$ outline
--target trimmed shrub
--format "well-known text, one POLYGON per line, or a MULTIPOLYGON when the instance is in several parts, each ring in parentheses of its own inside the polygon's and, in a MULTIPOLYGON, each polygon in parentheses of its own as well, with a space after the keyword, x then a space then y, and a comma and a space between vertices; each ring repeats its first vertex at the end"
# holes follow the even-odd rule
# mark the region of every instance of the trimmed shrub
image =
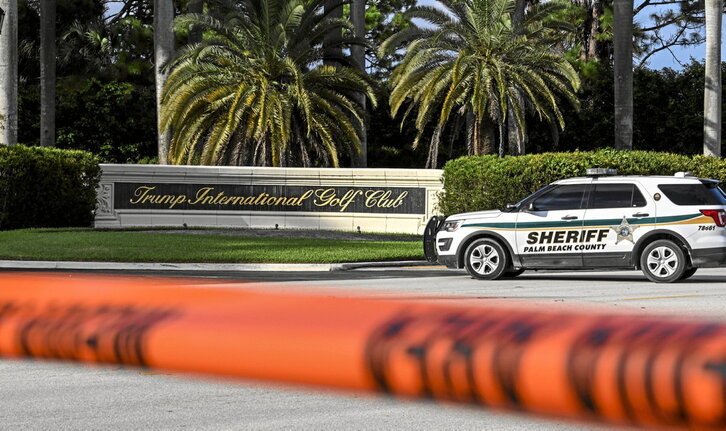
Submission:
POLYGON ((0 229, 4 230, 31 227, 53 227, 90 226, 93 220, 96 206, 96 188, 99 182, 101 172, 96 156, 82 151, 64 150, 17 145, 10 147, 0 146, 0 229))
POLYGON ((660 153, 640 151, 621 151, 609 149, 592 152, 550 153, 500 158, 494 155, 484 156, 469 156, 450 161, 444 167, 444 193, 440 196, 439 211, 446 215, 464 212, 503 208, 509 203, 515 203, 544 186, 556 180, 585 175, 586 169, 594 167, 615 168, 620 175, 671 175, 679 171, 687 171, 703 178, 726 180, 726 161, 720 158, 701 156, 686 156, 667 153, 660 153))

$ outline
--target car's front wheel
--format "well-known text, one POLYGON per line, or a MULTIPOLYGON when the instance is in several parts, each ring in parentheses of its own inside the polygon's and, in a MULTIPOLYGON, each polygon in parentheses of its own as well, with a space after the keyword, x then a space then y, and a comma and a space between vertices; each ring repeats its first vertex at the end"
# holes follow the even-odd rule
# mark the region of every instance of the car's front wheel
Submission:
POLYGON ((686 270, 687 264, 685 254, 679 245, 670 240, 663 239, 655 241, 646 246, 640 258, 641 269, 646 277, 650 280, 657 283, 668 283, 680 280, 686 270))
POLYGON ((492 280, 502 277, 508 264, 508 257, 506 252, 502 246, 495 240, 486 238, 476 240, 470 244, 465 253, 465 265, 468 272, 474 278, 486 280, 492 280))

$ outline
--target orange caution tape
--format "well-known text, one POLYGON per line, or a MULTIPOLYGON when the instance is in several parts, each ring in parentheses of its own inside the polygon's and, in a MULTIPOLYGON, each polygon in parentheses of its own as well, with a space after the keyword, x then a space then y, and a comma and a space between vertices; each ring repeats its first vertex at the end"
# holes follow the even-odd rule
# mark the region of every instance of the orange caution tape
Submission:
POLYGON ((139 277, 110 277, 0 273, 0 355, 109 363, 360 390, 374 390, 407 397, 420 397, 609 423, 716 429, 726 428, 726 324, 646 316, 546 312, 526 309, 456 305, 440 306, 430 302, 289 294, 276 289, 258 290, 223 288, 206 281, 139 277))

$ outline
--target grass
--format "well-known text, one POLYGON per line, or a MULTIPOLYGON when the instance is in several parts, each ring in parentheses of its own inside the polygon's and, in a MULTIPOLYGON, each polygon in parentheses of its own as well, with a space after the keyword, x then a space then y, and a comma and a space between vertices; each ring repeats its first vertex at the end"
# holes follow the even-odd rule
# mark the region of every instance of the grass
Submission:
POLYGON ((226 236, 195 234, 147 233, 128 231, 109 231, 54 229, 27 229, 0 232, 0 259, 26 260, 103 261, 136 262, 199 262, 222 263, 328 263, 423 259, 421 242, 401 241, 368 241, 325 239, 281 238, 226 236))

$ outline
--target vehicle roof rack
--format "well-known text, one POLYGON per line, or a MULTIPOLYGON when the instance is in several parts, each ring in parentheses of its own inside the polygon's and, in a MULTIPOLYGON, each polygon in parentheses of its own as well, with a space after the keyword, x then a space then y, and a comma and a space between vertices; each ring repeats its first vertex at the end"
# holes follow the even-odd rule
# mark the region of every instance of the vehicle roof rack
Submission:
POLYGON ((608 168, 588 168, 586 171, 586 176, 589 177, 614 176, 618 174, 616 169, 608 168))

